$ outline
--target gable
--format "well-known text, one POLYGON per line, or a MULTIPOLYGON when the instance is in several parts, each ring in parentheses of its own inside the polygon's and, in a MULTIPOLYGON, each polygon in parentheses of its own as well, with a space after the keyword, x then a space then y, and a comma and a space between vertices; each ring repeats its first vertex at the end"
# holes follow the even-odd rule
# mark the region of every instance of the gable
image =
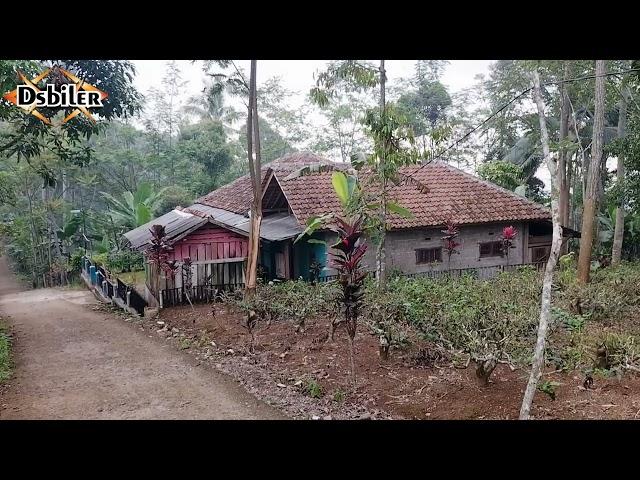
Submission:
POLYGON ((275 175, 271 175, 267 185, 263 193, 262 203, 263 213, 272 212, 280 212, 289 210, 289 204, 283 192, 275 175))

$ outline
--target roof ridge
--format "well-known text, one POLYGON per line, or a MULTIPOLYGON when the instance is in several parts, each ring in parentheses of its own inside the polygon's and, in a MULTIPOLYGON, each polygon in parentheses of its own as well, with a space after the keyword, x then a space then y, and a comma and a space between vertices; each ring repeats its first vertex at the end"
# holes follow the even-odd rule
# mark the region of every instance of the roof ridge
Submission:
POLYGON ((509 195, 528 204, 548 211, 547 207, 515 193, 499 185, 493 183, 456 167, 444 161, 438 160, 429 164, 434 165, 441 165, 453 171, 468 177, 480 183, 493 188, 509 195))

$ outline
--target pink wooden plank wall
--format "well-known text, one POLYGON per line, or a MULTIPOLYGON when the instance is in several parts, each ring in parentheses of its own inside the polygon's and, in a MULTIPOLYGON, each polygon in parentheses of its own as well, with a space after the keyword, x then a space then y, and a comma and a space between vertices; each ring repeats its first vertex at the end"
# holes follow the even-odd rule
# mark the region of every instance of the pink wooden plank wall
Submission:
POLYGON ((235 233, 213 225, 206 225, 201 228, 193 232, 175 244, 174 249, 171 253, 171 260, 180 261, 189 256, 192 261, 204 261, 228 258, 246 257, 248 249, 247 238, 235 233))

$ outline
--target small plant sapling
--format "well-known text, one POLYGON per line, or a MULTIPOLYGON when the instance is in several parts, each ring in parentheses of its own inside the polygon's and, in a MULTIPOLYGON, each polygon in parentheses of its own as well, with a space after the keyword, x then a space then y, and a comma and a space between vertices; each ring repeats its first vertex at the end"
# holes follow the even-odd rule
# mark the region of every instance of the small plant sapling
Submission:
POLYGON ((314 256, 310 264, 309 269, 309 276, 311 284, 314 285, 319 281, 320 274, 324 266, 324 265, 317 261, 314 256))
POLYGON ((165 227, 161 225, 153 225, 150 230, 152 237, 150 242, 150 246, 147 250, 147 255, 149 263, 156 265, 157 271, 155 278, 155 284, 156 296, 160 297, 159 287, 160 275, 160 271, 172 279, 175 274, 176 268, 176 262, 170 259, 170 252, 174 249, 166 242, 166 236, 165 227))
POLYGON ((455 240, 459 234, 457 225, 449 219, 446 224, 446 229, 441 231, 445 234, 442 238, 443 242, 443 246, 448 258, 448 263, 447 268, 450 269, 450 263, 452 254, 458 254, 461 252, 457 249, 461 244, 455 240))
POLYGON ((338 297, 338 303, 344 316, 344 322, 348 335, 351 378, 354 390, 356 389, 356 378, 354 353, 354 341, 357 328, 358 317, 362 302, 364 281, 368 273, 361 270, 361 262, 367 249, 367 245, 361 242, 363 219, 360 215, 354 219, 351 223, 339 217, 335 218, 336 225, 335 230, 340 240, 330 247, 338 253, 332 253, 333 265, 338 271, 338 283, 341 287, 341 292, 338 297))
POLYGON ((556 393, 557 387, 561 385, 560 383, 551 381, 542 381, 538 386, 538 390, 543 393, 547 394, 552 400, 556 401, 556 393))
MULTIPOLYGON (((193 284, 192 283, 192 261, 190 257, 183 258, 182 270, 183 284, 183 291, 193 311, 194 309, 192 302, 190 298, 190 294, 192 291, 193 284)), ((195 323, 195 317, 192 322, 195 323)))

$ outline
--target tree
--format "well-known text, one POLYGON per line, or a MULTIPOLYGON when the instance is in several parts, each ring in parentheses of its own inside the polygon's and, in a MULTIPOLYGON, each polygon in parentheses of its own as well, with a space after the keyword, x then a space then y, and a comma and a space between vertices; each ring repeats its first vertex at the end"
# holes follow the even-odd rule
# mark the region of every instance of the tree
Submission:
POLYGON ((326 123, 314 131, 315 136, 311 148, 314 151, 341 158, 344 163, 348 163, 352 156, 371 147, 365 134, 363 128, 362 120, 366 111, 371 105, 366 96, 352 92, 346 92, 334 98, 332 102, 319 110, 326 123))
POLYGON ((583 203, 583 213, 579 255, 578 262, 578 280, 582 283, 587 283, 589 278, 595 226, 595 220, 598 206, 597 200, 601 179, 601 166, 603 154, 604 131, 605 95, 605 60, 596 60, 595 103, 592 152, 587 175, 585 197, 583 203))
MULTIPOLYGON (((318 75, 316 85, 310 92, 312 100, 321 107, 326 106, 340 92, 358 92, 379 86, 379 105, 377 111, 370 110, 365 114, 364 122, 373 140, 374 148, 373 154, 365 157, 369 168, 373 171, 379 198, 377 204, 379 211, 379 227, 376 237, 376 280, 378 288, 384 289, 386 285, 386 262, 385 241, 389 208, 388 187, 400 176, 399 167, 411 161, 415 163, 419 158, 415 151, 406 151, 405 143, 415 144, 413 134, 406 126, 406 118, 397 112, 396 108, 389 109, 386 100, 386 78, 385 61, 381 60, 377 68, 368 63, 354 60, 329 63, 326 70, 318 75)), ((404 214, 410 213, 396 204, 392 208, 404 214)))
MULTIPOLYGON (((625 221, 625 212, 622 197, 617 201, 615 221, 615 228, 612 247, 612 265, 616 265, 621 262, 624 233, 625 221)), ((627 123, 627 108, 629 93, 628 85, 624 84, 620 95, 618 121, 618 138, 621 139, 625 138, 627 123)), ((625 172, 624 157, 621 151, 617 159, 617 164, 616 181, 618 186, 624 185, 625 179, 625 172)))
POLYGON ((547 331, 551 315, 551 299, 553 275, 560 253, 562 241, 562 230, 559 203, 558 161, 551 157, 547 127, 544 110, 545 106, 543 100, 539 74, 536 69, 532 74, 534 86, 534 100, 536 104, 539 118, 542 146, 544 158, 550 173, 551 193, 551 206, 553 230, 551 250, 544 272, 540 314, 536 342, 530 375, 522 402, 519 419, 529 419, 531 407, 536 390, 544 365, 544 357, 547 331))
POLYGON ((253 199, 250 211, 250 228, 248 252, 247 267, 246 296, 251 297, 255 295, 260 242, 260 230, 262 218, 262 187, 260 135, 257 102, 257 81, 256 77, 257 61, 251 60, 249 87, 249 98, 247 122, 247 150, 249 166, 249 170, 253 193, 253 199))
POLYGON ((206 184, 199 186, 197 194, 204 194, 220 186, 221 178, 231 165, 233 158, 230 146, 228 145, 225 131, 221 122, 208 120, 192 125, 186 125, 181 128, 176 144, 176 158, 187 159, 202 165, 206 174, 206 184))
POLYGON ((102 196, 107 202, 110 208, 109 214, 114 221, 129 229, 135 228, 151 221, 154 213, 161 201, 166 188, 154 193, 151 185, 147 183, 141 183, 136 192, 124 191, 122 200, 117 199, 112 195, 106 192, 101 192, 102 196))

